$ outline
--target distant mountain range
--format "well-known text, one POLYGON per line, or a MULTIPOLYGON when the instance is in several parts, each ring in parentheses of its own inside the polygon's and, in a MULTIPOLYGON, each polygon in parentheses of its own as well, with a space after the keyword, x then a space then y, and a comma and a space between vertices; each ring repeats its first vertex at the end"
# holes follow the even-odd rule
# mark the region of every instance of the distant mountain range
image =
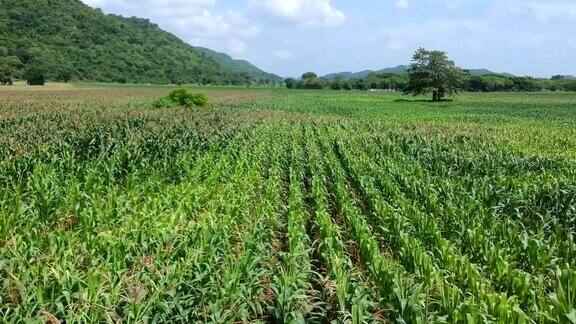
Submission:
POLYGON ((225 54, 190 45, 145 19, 104 14, 101 10, 92 8, 77 0, 0 0, 0 62, 7 61, 16 66, 15 78, 21 78, 28 67, 37 66, 43 69, 48 79, 57 81, 70 79, 77 80, 111 82, 150 83, 187 83, 244 84, 257 81, 266 82, 281 82, 282 78, 263 71, 246 61, 236 60, 225 54))
POLYGON ((389 68, 385 68, 380 70, 366 70, 359 72, 344 72, 334 73, 323 76, 325 78, 329 80, 333 80, 337 78, 347 79, 357 79, 364 78, 371 73, 384 74, 388 73, 391 74, 405 74, 408 67, 404 65, 397 65, 399 66, 389 68))
MULTIPOLYGON (((353 79, 361 79, 367 77, 370 73, 385 74, 406 74, 407 72, 408 66, 404 65, 399 65, 395 67, 386 68, 379 70, 367 70, 355 73, 351 72, 344 72, 328 74, 323 77, 329 80, 333 80, 337 78, 341 78, 346 80, 353 79)), ((497 74, 508 76, 514 76, 507 73, 496 73, 492 71, 485 69, 468 69, 469 73, 476 76, 488 75, 497 74)))

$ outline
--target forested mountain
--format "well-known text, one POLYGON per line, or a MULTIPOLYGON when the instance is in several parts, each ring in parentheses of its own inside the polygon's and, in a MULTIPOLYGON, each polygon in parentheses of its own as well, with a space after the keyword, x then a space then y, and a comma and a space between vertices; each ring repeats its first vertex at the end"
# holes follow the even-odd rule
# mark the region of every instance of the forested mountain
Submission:
POLYGON ((170 33, 164 31, 148 20, 134 17, 128 18, 115 15, 106 15, 101 10, 88 7, 79 0, 0 0, 0 65, 11 66, 15 77, 20 78, 29 70, 39 70, 44 72, 48 79, 62 81, 81 80, 112 82, 159 83, 189 83, 244 84, 258 80, 263 83, 282 81, 278 76, 266 73, 247 62, 234 60, 229 56, 206 49, 191 46, 170 33))
MULTIPOLYGON (((385 68, 377 71, 367 70, 355 73, 349 72, 345 72, 335 73, 329 74, 323 77, 328 80, 342 79, 347 80, 358 79, 362 79, 366 78, 369 74, 391 74, 402 75, 407 73, 408 66, 404 65, 400 65, 398 66, 389 68, 385 68)), ((512 76, 511 74, 501 73, 503 74, 496 73, 486 69, 471 69, 467 70, 471 76, 475 76, 496 75, 496 74, 508 76, 512 76)))

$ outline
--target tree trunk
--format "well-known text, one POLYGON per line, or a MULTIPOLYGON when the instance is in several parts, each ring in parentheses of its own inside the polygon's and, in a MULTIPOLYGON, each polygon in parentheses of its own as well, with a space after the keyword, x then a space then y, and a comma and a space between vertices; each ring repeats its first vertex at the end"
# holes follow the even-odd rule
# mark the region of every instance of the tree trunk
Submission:
POLYGON ((433 101, 435 102, 439 101, 439 92, 437 90, 433 90, 433 101))

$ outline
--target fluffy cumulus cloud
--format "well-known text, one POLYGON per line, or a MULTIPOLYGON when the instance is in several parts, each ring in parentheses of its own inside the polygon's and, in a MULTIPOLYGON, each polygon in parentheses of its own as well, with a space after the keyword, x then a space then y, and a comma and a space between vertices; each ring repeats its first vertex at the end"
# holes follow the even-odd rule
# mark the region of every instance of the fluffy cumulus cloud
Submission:
POLYGON ((344 12, 335 8, 329 0, 250 0, 250 6, 253 11, 267 17, 286 22, 290 22, 305 26, 337 26, 342 24, 346 21, 346 16, 344 12))

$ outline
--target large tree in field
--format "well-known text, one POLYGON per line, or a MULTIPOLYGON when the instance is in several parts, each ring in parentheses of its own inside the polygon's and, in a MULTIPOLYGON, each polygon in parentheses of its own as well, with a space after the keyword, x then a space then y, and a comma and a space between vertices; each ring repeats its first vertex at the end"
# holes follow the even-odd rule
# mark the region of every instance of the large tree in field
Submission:
POLYGON ((441 101, 447 95, 451 95, 457 93, 459 87, 462 81, 462 70, 455 65, 454 61, 450 60, 445 52, 441 51, 430 51, 420 48, 416 52, 408 69, 409 81, 404 93, 416 95, 425 94, 432 92, 433 96, 433 101, 441 101))

